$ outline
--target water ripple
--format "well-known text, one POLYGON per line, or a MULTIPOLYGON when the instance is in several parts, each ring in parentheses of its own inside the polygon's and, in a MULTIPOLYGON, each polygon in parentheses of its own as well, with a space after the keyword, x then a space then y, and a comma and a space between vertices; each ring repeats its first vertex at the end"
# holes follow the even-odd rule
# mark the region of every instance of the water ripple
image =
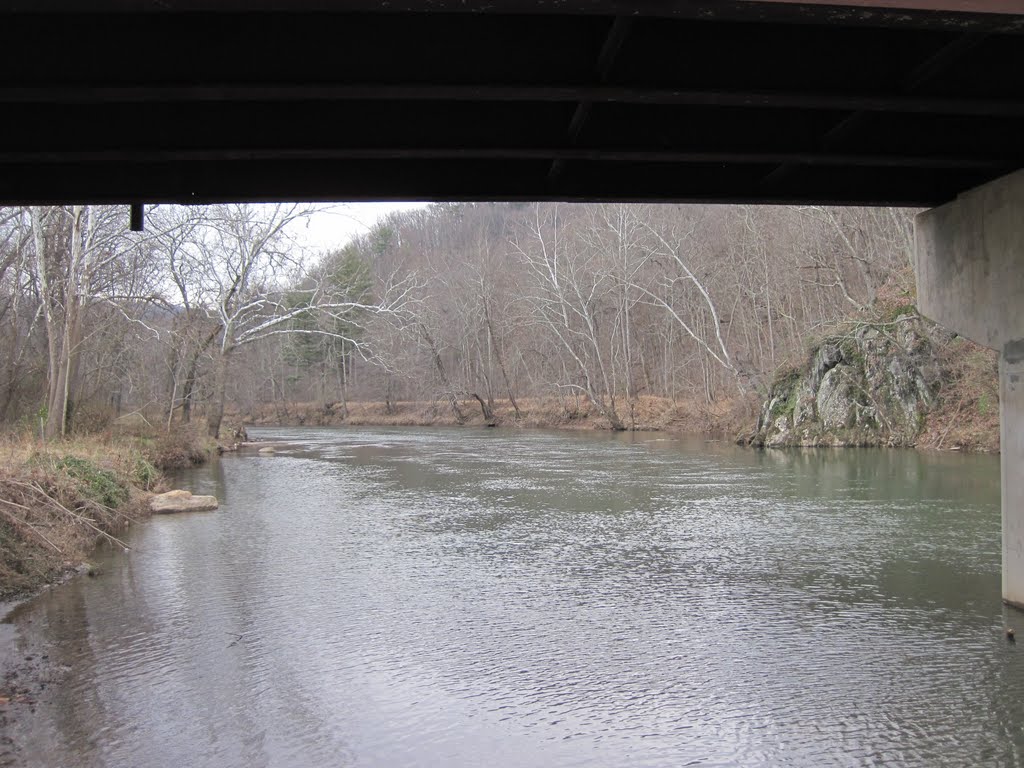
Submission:
POLYGON ((275 430, 274 437, 293 442, 272 459, 234 456, 182 479, 198 490, 217 493, 226 503, 214 514, 157 519, 135 532, 132 554, 110 554, 101 579, 75 582, 34 602, 18 619, 21 637, 46 646, 64 673, 58 690, 40 699, 36 719, 18 734, 26 764, 112 766, 421 766, 814 766, 1015 764, 1024 745, 1024 670, 998 632, 1004 620, 998 600, 998 462, 985 457, 930 457, 898 452, 760 453, 656 438, 479 431, 275 430), (972 473, 972 496, 959 491, 955 472, 972 473))

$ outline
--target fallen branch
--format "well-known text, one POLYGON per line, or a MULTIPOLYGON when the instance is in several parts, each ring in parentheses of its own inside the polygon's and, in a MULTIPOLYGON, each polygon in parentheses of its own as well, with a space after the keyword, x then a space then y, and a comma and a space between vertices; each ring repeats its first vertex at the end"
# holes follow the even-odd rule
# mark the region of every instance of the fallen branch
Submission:
POLYGON ((89 518, 70 510, 36 483, 24 483, 8 478, 8 483, 34 492, 46 502, 51 504, 66 514, 67 516, 93 530, 109 541, 121 545, 125 550, 129 549, 128 545, 118 538, 100 528, 89 518))
MULTIPOLYGON (((0 509, 0 513, 14 524, 19 527, 23 525, 58 553, 64 555, 63 551, 31 523, 26 519, 21 519, 8 510, 0 509)), ((31 512, 30 509, 22 505, 4 499, 0 499, 0 503, 22 509, 31 512)))

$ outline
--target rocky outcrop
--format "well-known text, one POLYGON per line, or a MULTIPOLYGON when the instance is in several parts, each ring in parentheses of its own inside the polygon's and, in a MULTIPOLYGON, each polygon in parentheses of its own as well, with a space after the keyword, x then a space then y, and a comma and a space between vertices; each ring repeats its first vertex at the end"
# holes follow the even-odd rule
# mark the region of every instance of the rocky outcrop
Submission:
POLYGON ((209 495, 194 495, 188 491, 182 490, 174 490, 169 492, 154 496, 150 501, 150 508, 153 513, 162 514, 195 511, 209 511, 217 509, 219 505, 216 497, 209 495))
POLYGON ((749 440, 751 444, 769 447, 794 446, 909 446, 915 443, 938 388, 938 368, 934 355, 930 327, 913 312, 886 322, 860 325, 849 333, 826 338, 812 352, 806 366, 799 370, 792 370, 777 378, 763 407, 756 430, 749 440))

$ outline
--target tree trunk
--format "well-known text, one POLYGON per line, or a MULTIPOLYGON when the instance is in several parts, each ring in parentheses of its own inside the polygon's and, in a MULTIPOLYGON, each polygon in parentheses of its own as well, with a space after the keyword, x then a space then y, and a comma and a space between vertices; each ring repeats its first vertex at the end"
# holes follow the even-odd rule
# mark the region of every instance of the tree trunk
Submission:
POLYGON ((208 334, 201 346, 195 349, 191 356, 188 370, 183 387, 182 424, 188 424, 191 420, 192 407, 194 402, 195 390, 198 376, 199 360, 213 342, 217 335, 217 329, 208 334))
POLYGON ((31 219, 37 267, 37 275, 47 337, 48 358, 47 379, 47 420, 43 433, 46 438, 52 437, 56 433, 59 422, 53 419, 51 412, 52 404, 56 398, 59 387, 60 356, 58 339, 60 334, 49 277, 51 261, 46 234, 46 228, 41 208, 31 208, 31 219))
MULTIPOLYGON (((72 424, 74 396, 77 395, 80 348, 82 332, 81 321, 82 308, 81 295, 86 280, 83 247, 83 231, 85 211, 84 206, 74 206, 72 215, 71 254, 64 289, 64 310, 60 325, 61 340, 56 362, 57 371, 50 370, 50 392, 45 429, 45 437, 65 436, 70 432, 72 424)), ((52 330, 57 331, 55 322, 52 330)), ((53 358, 51 351, 51 366, 53 358)))
POLYGON ((610 400, 609 406, 605 408, 599 408, 603 413, 613 431, 625 431, 626 428, 618 414, 613 400, 610 400))
POLYGON ((168 402, 166 410, 167 416, 166 421, 168 433, 170 431, 174 412, 177 408, 177 403, 179 387, 179 377, 183 354, 182 346, 178 344, 173 344, 170 349, 167 367, 169 372, 169 377, 167 385, 168 393, 168 402))
POLYGON ((512 388, 505 364, 502 350, 498 344, 495 335, 487 301, 484 299, 484 310, 485 320, 487 324, 488 335, 494 349, 495 354, 503 379, 509 400, 514 410, 517 421, 521 416, 521 412, 514 396, 512 388))
POLYGON ((64 342, 61 346, 57 361, 57 370, 51 374, 50 396, 47 405, 47 418, 44 430, 45 438, 51 439, 62 434, 66 421, 67 402, 66 395, 68 370, 66 352, 66 337, 64 342))
POLYGON ((470 394, 476 399, 480 405, 485 424, 488 426, 494 426, 498 423, 491 406, 476 392, 470 394))
POLYGON ((198 352, 191 358, 189 369, 183 386, 182 401, 182 424, 189 424, 191 420, 191 416, 198 366, 199 354, 198 352))
POLYGON ((464 423, 466 418, 459 405, 457 397, 448 377, 434 339, 430 334, 424 325, 420 322, 419 326, 422 336, 427 343, 436 369, 457 421, 460 424, 464 423))
POLYGON ((339 366, 336 368, 337 382, 337 391, 340 398, 342 416, 343 420, 348 418, 347 387, 346 358, 343 351, 339 366))
POLYGON ((392 416, 395 412, 395 406, 392 397, 393 383, 393 379, 390 374, 386 374, 385 389, 385 413, 392 416))
POLYGON ((207 419, 207 429, 210 436, 216 439, 219 434, 224 412, 227 380, 227 367, 230 349, 222 349, 215 362, 215 369, 214 392, 207 419))

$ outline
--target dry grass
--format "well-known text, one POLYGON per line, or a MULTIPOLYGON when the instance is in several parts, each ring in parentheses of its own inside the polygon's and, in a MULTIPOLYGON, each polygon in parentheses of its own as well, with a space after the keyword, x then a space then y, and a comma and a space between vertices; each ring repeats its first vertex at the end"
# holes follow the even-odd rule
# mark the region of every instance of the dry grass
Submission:
POLYGON ((161 431, 149 436, 137 437, 133 443, 156 468, 166 471, 180 469, 203 464, 218 452, 218 443, 207 435, 202 425, 194 423, 190 425, 177 425, 170 433, 161 431))
POLYGON ((25 441, 6 440, 4 447, 4 466, 0 467, 0 595, 7 597, 33 588, 78 565, 101 537, 114 540, 127 524, 144 513, 141 490, 133 484, 140 476, 152 484, 151 466, 143 459, 112 450, 98 442, 80 439, 40 447, 25 441))
MULTIPOLYGON (((295 403, 256 406, 235 417, 252 424, 320 426, 456 426, 460 424, 448 402, 401 401, 393 403, 390 411, 383 402, 350 402, 346 414, 339 404, 295 403)), ((629 429, 639 430, 691 432, 733 438, 756 419, 758 403, 748 399, 733 399, 711 404, 688 400, 675 400, 652 396, 642 396, 632 401, 618 402, 619 417, 629 429)), ((519 415, 508 400, 495 400, 494 411, 498 427, 542 428, 593 430, 609 429, 608 423, 586 399, 523 398, 518 400, 519 415)), ((486 422, 478 404, 471 399, 459 403, 466 418, 462 426, 484 426, 486 422)))
POLYGON ((110 433, 43 443, 28 435, 5 435, 0 438, 0 598, 9 598, 32 590, 79 566, 101 539, 120 544, 118 537, 129 524, 148 515, 147 493, 166 489, 158 466, 173 466, 182 456, 191 462, 194 456, 206 457, 209 453, 192 445, 190 435, 152 437, 130 436, 113 437, 110 433))
MULTIPOLYGON (((934 340, 939 385, 935 400, 922 426, 916 447, 927 449, 998 452, 1000 439, 999 408, 998 353, 936 327, 934 340)), ((909 311, 916 312, 913 270, 907 269, 895 275, 879 290, 875 310, 883 320, 891 320, 909 311)))
POLYGON ((700 434, 713 437, 735 440, 746 433, 750 432, 757 421, 761 403, 755 395, 725 399, 711 404, 698 401, 688 401, 675 405, 670 418, 662 428, 670 431, 700 434))
POLYGON ((999 406, 998 353, 957 336, 941 346, 938 351, 938 361, 941 372, 941 385, 934 404, 926 420, 918 444, 919 448, 995 452, 999 451, 999 406))

